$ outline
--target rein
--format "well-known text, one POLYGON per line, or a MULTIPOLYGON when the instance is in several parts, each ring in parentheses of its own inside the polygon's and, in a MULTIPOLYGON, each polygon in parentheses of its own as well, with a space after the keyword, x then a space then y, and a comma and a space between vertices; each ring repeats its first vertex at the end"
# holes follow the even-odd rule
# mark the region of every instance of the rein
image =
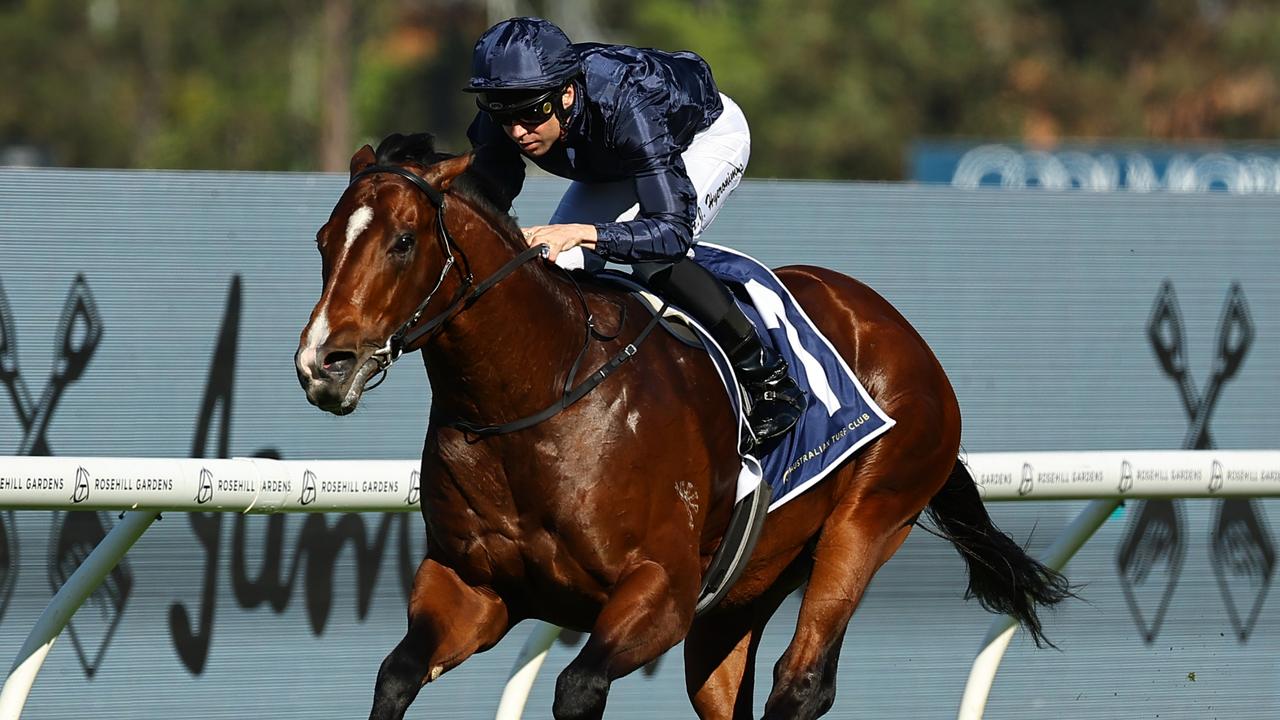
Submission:
MULTIPOLYGON (((437 235, 446 260, 433 288, 418 305, 410 316, 388 339, 385 345, 372 355, 381 376, 373 385, 365 387, 366 392, 376 388, 384 381, 390 366, 400 358, 409 346, 441 327, 450 319, 472 305, 485 293, 534 257, 547 258, 550 247, 544 244, 530 247, 509 260, 491 276, 476 284, 465 252, 452 237, 445 222, 446 194, 433 187, 418 175, 400 166, 373 164, 351 177, 350 186, 365 176, 383 173, 401 176, 423 192, 436 210, 437 235), (441 287, 450 270, 455 267, 454 248, 461 259, 461 284, 446 309, 418 327, 422 314, 441 287)), ((527 428, 549 419, 581 399, 637 352, 637 348, 658 324, 667 306, 665 302, 636 338, 576 386, 571 385, 593 340, 614 340, 618 335, 604 335, 598 332, 582 291, 576 280, 569 276, 586 318, 586 338, 567 375, 561 397, 542 411, 503 424, 479 424, 459 419, 443 422, 447 426, 480 436, 504 434, 527 428)), ((619 334, 626 318, 626 306, 622 305, 619 334)))

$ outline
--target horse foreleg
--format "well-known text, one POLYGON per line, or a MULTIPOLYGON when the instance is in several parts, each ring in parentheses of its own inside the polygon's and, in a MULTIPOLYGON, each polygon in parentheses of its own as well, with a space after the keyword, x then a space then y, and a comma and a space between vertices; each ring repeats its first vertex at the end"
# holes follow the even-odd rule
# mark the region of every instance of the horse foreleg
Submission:
POLYGON ((834 701, 836 670, 840 649, 846 628, 874 573, 902 544, 910 529, 899 511, 882 503, 855 502, 841 507, 825 523, 814 557, 814 566, 802 603, 793 640, 775 666, 773 687, 765 708, 764 720, 798 720, 818 717, 829 710, 834 701))
MULTIPOLYGON (((634 569, 618 583, 596 619, 590 637, 582 650, 560 675, 557 681, 553 711, 556 720, 586 720, 602 718, 611 682, 635 670, 661 655, 680 641, 688 631, 696 599, 696 586, 681 588, 685 592, 678 592, 666 570, 655 563, 646 561, 634 569)), ((692 583, 696 583, 696 571, 691 569, 692 583)))
POLYGON ((414 578, 408 609, 408 630, 405 636, 383 661, 376 680, 371 720, 400 720, 423 686, 461 663, 473 654, 490 648, 504 636, 510 626, 506 604, 495 594, 484 588, 474 588, 463 582, 453 570, 427 558, 421 564, 414 578))

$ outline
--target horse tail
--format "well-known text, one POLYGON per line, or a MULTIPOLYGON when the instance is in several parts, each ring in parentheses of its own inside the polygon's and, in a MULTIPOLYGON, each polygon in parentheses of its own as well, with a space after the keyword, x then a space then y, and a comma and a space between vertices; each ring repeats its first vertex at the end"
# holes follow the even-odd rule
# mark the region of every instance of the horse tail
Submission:
POLYGON ((986 611, 1012 616, 1029 632, 1038 647, 1055 646, 1044 636, 1036 606, 1051 606, 1075 595, 1065 576, 1031 557, 1009 536, 995 526, 987 512, 968 468, 958 459, 944 486, 928 503, 927 513, 940 530, 939 534, 952 542, 967 564, 969 583, 964 598, 975 598, 986 611))

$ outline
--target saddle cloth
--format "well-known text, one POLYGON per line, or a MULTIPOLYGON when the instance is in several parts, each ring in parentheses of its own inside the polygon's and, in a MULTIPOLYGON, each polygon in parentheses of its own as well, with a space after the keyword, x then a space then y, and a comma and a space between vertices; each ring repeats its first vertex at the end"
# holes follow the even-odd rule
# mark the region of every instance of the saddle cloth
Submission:
MULTIPOLYGON (((734 289, 740 307, 768 342, 786 359, 794 378, 807 395, 810 403, 795 428, 769 446, 768 451, 760 457, 740 451, 742 467, 739 478, 737 501, 755 491, 763 478, 771 488, 769 511, 775 510, 827 476, 848 457, 896 424, 873 400, 849 368, 772 271, 754 258, 722 246, 701 242, 691 250, 692 258, 734 289)), ((743 448, 747 428, 741 392, 725 352, 715 344, 705 329, 686 315, 682 318, 695 329, 717 366, 739 425, 739 448, 743 448)), ((623 281, 627 277, 605 271, 599 277, 616 283, 621 281, 635 290, 639 286, 623 281)))

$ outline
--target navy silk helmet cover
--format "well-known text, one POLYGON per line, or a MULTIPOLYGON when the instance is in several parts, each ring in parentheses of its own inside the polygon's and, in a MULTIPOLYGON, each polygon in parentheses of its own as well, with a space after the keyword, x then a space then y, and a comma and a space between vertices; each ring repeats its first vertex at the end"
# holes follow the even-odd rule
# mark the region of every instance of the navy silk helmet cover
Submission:
POLYGON ((551 22, 540 18, 518 17, 498 23, 484 33, 477 42, 473 54, 472 77, 466 90, 474 92, 494 90, 531 90, 548 89, 568 81, 580 71, 581 62, 564 32, 551 22))

